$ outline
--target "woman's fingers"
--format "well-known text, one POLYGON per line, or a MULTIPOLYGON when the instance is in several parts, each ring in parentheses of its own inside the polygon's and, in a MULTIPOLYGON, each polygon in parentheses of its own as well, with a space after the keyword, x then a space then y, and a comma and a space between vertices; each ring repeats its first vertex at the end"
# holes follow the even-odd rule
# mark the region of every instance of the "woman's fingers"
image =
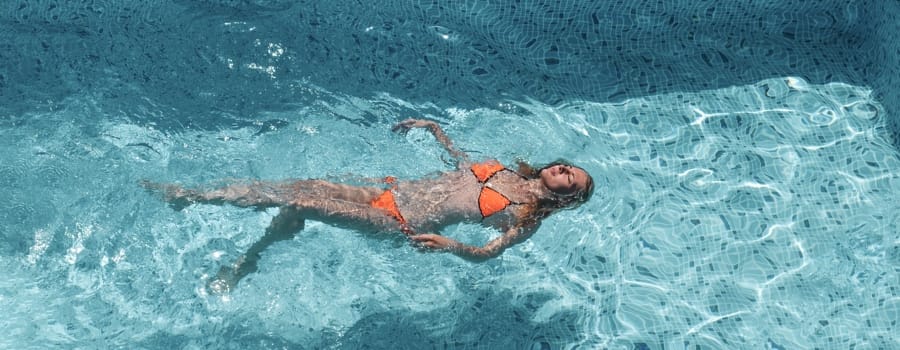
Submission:
POLYGON ((410 236, 410 239, 418 243, 420 243, 424 244, 429 242, 433 242, 433 235, 429 234, 417 234, 419 235, 414 235, 410 236))
POLYGON ((434 249, 439 249, 444 247, 439 241, 438 236, 433 234, 420 234, 416 235, 410 236, 410 238, 416 245, 420 247, 424 247, 434 249))
POLYGON ((402 134, 407 132, 409 129, 410 128, 405 126, 401 123, 397 123, 399 124, 394 125, 391 130, 393 132, 397 132, 402 134))
POLYGON ((417 120, 413 119, 407 119, 405 120, 400 122, 393 126, 391 130, 395 132, 405 133, 410 129, 415 126, 417 120))
POLYGON ((432 121, 420 119, 407 119, 393 126, 391 130, 403 134, 407 132, 413 128, 422 128, 427 127, 432 124, 434 124, 432 121))

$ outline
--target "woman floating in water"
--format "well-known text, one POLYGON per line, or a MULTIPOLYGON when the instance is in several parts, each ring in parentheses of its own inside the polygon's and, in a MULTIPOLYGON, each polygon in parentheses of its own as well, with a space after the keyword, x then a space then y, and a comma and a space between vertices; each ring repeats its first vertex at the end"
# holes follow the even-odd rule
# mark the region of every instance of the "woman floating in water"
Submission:
POLYGON ((432 121, 410 119, 397 124, 392 130, 403 133, 413 128, 427 128, 455 160, 457 169, 432 178, 398 181, 391 177, 385 178, 381 186, 355 186, 319 180, 304 180, 277 182, 260 182, 229 186, 209 191, 186 189, 176 185, 144 183, 145 187, 162 193, 166 201, 178 207, 199 203, 224 204, 261 209, 273 207, 280 208, 278 215, 274 217, 264 236, 231 266, 222 268, 209 286, 215 292, 227 292, 242 278, 257 269, 256 265, 262 251, 277 241, 289 239, 304 227, 304 220, 308 219, 362 231, 391 231, 404 233, 415 244, 426 249, 449 252, 471 261, 482 261, 498 256, 506 249, 529 238, 536 230, 542 220, 558 210, 577 207, 589 199, 593 191, 593 179, 582 169, 559 161, 538 169, 521 162, 514 171, 493 160, 472 164, 466 154, 456 150, 439 125, 432 121), (481 247, 468 245, 434 233, 447 226, 462 222, 477 222, 500 230, 504 234, 481 247))

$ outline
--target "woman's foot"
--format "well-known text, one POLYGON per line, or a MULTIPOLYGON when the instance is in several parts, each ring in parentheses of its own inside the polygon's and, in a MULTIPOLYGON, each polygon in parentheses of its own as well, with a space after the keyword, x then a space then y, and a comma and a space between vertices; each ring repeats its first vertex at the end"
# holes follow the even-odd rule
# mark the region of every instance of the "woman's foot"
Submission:
POLYGON ((248 259, 246 255, 242 255, 235 263, 229 266, 222 266, 214 278, 207 283, 207 289, 214 294, 224 294, 228 293, 235 288, 241 279, 251 273, 257 271, 258 254, 254 259, 248 259))
POLYGON ((179 185, 173 184, 167 184, 157 183, 146 180, 142 180, 139 184, 147 190, 155 194, 161 195, 163 200, 168 203, 170 207, 177 211, 180 211, 187 207, 200 201, 200 194, 193 190, 188 190, 183 188, 179 185))

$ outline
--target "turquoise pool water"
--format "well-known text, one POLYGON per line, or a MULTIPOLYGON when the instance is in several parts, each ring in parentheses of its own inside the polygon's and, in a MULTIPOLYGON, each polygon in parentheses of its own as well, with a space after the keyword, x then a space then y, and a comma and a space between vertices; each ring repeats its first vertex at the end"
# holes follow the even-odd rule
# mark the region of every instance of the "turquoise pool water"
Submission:
MULTIPOLYGON (((741 12, 739 5, 721 6, 705 17, 709 6, 658 8, 645 4, 577 15, 575 6, 452 4, 389 3, 375 10, 348 4, 302 4, 285 1, 208 2, 10 3, 3 13, 4 63, 0 72, 0 191, 0 269, 1 349, 74 348, 247 348, 672 349, 889 349, 898 347, 900 236, 896 188, 900 187, 900 156, 890 137, 894 102, 883 86, 871 86, 832 60, 850 49, 826 51, 817 45, 852 31, 867 3, 855 2, 829 10, 771 4, 741 12), (439 120, 460 148, 478 157, 539 163, 565 158, 584 166, 600 184, 591 202, 549 218, 533 238, 485 264, 472 264, 449 255, 421 253, 398 238, 344 230, 312 222, 294 240, 277 243, 262 258, 259 270, 228 295, 209 295, 203 287, 213 274, 259 238, 275 212, 198 204, 177 213, 136 185, 142 179, 200 185, 230 179, 417 177, 447 169, 440 146, 421 129, 404 136, 389 132, 394 122, 417 115, 439 120), (755 47, 721 49, 723 41, 700 26, 738 17, 729 32, 758 25, 755 47), (657 38, 655 57, 628 39, 656 36, 654 16, 674 12, 677 43, 657 38), (507 44, 499 33, 532 33, 537 26, 505 23, 535 12, 556 32, 507 44), (562 40, 604 28, 588 39, 608 42, 610 59, 574 55, 583 43, 562 40), (753 23, 752 11, 821 14, 796 17, 789 36, 775 19, 753 23), (731 74, 715 64, 740 66, 772 49, 770 70, 731 74), (679 44, 723 53, 687 59, 714 65, 692 68, 676 59, 679 44), (554 12, 577 17, 571 30, 554 25, 554 12), (770 33, 807 40, 780 46, 769 42, 770 33), (691 31, 708 36, 689 39, 678 36, 691 31)), ((498 233, 473 225, 460 225, 443 233, 463 241, 482 244, 498 233)))

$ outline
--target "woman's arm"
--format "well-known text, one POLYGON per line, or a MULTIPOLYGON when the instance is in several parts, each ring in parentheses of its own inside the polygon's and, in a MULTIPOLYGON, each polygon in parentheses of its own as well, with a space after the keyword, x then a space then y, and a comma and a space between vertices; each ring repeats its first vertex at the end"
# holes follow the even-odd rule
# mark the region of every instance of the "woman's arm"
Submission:
POLYGON ((509 229, 501 236, 490 241, 482 247, 471 246, 441 235, 431 234, 422 234, 410 236, 413 241, 424 247, 437 250, 446 250, 464 259, 475 262, 482 262, 498 256, 506 249, 514 245, 522 242, 526 240, 536 231, 536 227, 523 227, 517 226, 509 229))
POLYGON ((412 128, 427 128, 433 135, 439 143, 443 145, 448 152, 456 161, 458 166, 460 162, 468 162, 468 157, 465 153, 455 149, 450 139, 436 122, 422 119, 408 119, 399 123, 392 128, 392 131, 403 133, 405 133, 412 128))

